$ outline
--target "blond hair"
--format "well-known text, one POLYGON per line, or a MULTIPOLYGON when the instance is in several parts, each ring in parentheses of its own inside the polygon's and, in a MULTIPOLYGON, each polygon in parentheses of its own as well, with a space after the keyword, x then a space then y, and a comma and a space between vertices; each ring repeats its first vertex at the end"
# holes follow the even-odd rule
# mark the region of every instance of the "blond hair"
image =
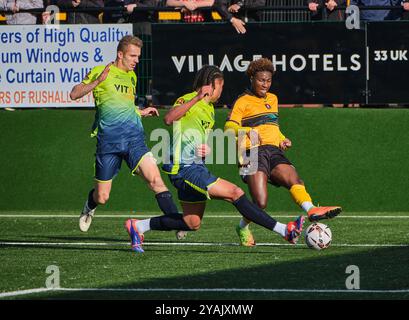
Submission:
POLYGON ((130 45, 134 45, 140 48, 142 48, 143 44, 142 40, 135 36, 131 35, 126 35, 120 40, 117 49, 117 51, 125 52, 128 46, 130 45))

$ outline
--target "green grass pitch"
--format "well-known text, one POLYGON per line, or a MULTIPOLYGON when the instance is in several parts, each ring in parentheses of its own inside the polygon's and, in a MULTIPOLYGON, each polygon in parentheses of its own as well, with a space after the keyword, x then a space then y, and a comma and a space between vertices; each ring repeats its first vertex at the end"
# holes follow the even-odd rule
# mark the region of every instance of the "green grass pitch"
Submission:
MULTIPOLYGON (((327 222, 333 233, 333 243, 329 249, 321 251, 308 250, 302 239, 296 246, 287 245, 280 237, 257 226, 252 227, 258 246, 251 248, 239 247, 234 229, 240 218, 231 205, 218 201, 210 201, 200 230, 190 234, 186 240, 177 241, 173 232, 151 232, 146 234, 145 254, 138 255, 130 251, 128 238, 123 226, 126 217, 157 215, 159 211, 152 195, 140 179, 131 177, 125 164, 114 183, 110 201, 105 207, 98 208, 91 230, 85 235, 78 230, 78 217, 92 182, 95 141, 88 138, 94 112, 86 110, 30 110, 0 113, 1 138, 0 143, 0 299, 77 299, 81 298, 116 299, 409 299, 409 220, 407 196, 409 181, 407 177, 409 141, 409 110, 333 109, 294 109, 280 110, 280 125, 284 133, 293 140, 293 148, 287 153, 299 172, 315 202, 324 205, 341 205, 345 210, 340 216, 327 222), (52 265, 59 267, 62 290, 44 291, 48 274, 45 269, 52 265), (346 291, 347 269, 351 264, 359 267, 360 290, 346 291), (40 292, 21 292, 41 288, 40 292)), ((285 223, 300 213, 285 189, 269 187, 268 212, 285 223)), ((238 177, 236 165, 210 165, 212 172, 236 183, 247 190, 238 177)), ((163 126, 160 119, 145 119, 144 125, 148 135, 156 127, 163 126)), ((217 110, 215 127, 222 127, 228 110, 217 110)))
MULTIPOLYGON (((333 232, 333 242, 331 247, 322 251, 307 249, 303 239, 295 246, 288 245, 278 236, 256 226, 252 226, 258 246, 252 248, 238 247, 234 228, 240 217, 235 213, 212 214, 208 212, 199 231, 189 234, 187 240, 177 241, 173 232, 151 232, 146 235, 145 254, 137 254, 130 251, 128 235, 122 226, 127 214, 123 213, 120 217, 113 217, 116 213, 104 213, 96 217, 89 232, 85 235, 78 230, 77 212, 59 212, 50 218, 50 212, 32 212, 43 217, 19 217, 10 211, 0 218, 1 235, 0 258, 2 262, 0 292, 8 292, 45 287, 47 277, 46 268, 50 265, 58 266, 60 273, 60 286, 64 288, 95 289, 95 291, 53 291, 8 297, 3 299, 27 299, 38 298, 71 299, 87 298, 110 299, 338 299, 409 299, 409 280, 407 275, 409 228, 407 213, 384 213, 379 217, 365 213, 344 214, 336 219, 327 222, 333 232), (349 265, 359 266, 361 290, 369 290, 362 293, 358 291, 346 292, 347 269, 349 265), (205 291, 222 287, 223 291, 205 291), (393 292, 393 290, 407 290, 404 292, 393 292), (296 290, 289 293, 286 289, 296 290), (103 291, 109 289, 116 291, 103 291)), ((289 221, 289 216, 279 217, 281 221, 289 221)))

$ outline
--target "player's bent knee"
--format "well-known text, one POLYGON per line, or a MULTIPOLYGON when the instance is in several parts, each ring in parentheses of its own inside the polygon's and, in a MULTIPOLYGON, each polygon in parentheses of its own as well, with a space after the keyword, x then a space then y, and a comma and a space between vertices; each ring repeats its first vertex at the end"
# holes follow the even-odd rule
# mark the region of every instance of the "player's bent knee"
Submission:
POLYGON ((235 186, 231 191, 231 200, 234 201, 238 199, 243 195, 245 194, 243 190, 239 187, 235 186))
POLYGON ((259 208, 264 209, 267 207, 267 199, 257 199, 256 202, 256 204, 259 208))
POLYGON ((98 204, 103 205, 107 203, 109 199, 109 193, 98 193, 97 196, 97 200, 98 204))
POLYGON ((185 222, 191 230, 192 231, 196 231, 200 229, 201 223, 201 219, 199 217, 193 216, 194 217, 189 216, 191 217, 184 217, 184 220, 185 222))

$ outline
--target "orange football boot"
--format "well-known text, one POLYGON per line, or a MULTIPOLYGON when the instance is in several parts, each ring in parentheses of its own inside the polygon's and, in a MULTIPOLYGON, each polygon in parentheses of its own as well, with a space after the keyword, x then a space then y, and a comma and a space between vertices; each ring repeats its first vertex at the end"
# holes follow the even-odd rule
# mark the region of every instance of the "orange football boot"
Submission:
POLYGON ((341 207, 335 206, 325 206, 321 207, 315 207, 311 208, 308 212, 308 217, 311 222, 317 221, 325 219, 330 219, 335 217, 341 213, 342 209, 341 207))

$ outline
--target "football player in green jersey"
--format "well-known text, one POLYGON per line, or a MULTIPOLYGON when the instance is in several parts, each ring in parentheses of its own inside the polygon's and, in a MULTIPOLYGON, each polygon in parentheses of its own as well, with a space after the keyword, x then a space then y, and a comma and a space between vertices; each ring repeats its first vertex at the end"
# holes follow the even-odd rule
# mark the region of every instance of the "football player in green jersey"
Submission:
POLYGON ((124 159, 133 175, 138 174, 145 179, 150 189, 154 192, 160 208, 165 214, 177 212, 177 208, 172 199, 171 195, 163 181, 155 160, 145 142, 145 136, 141 117, 154 116, 159 116, 157 109, 150 107, 139 110, 135 104, 136 87, 137 79, 134 69, 139 61, 143 43, 139 38, 129 35, 121 39, 118 45, 116 60, 105 66, 94 67, 84 80, 79 84, 73 87, 70 96, 75 101, 92 91, 95 101, 96 113, 91 135, 97 138, 95 170, 95 187, 88 193, 88 198, 81 213, 79 223, 80 230, 84 232, 88 231, 95 213, 96 205, 103 205, 108 201, 112 185, 113 178, 118 174, 124 159))

